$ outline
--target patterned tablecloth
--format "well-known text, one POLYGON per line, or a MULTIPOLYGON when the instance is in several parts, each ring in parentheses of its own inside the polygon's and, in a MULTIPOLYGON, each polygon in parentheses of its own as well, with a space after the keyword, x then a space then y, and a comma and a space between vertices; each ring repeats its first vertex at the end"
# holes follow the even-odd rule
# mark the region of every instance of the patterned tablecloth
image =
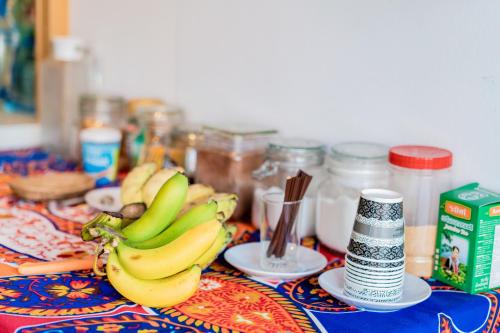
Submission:
MULTIPOLYGON (((62 274, 31 276, 13 276, 16 272, 15 266, 23 262, 52 260, 63 257, 78 256, 92 251, 92 246, 81 241, 78 236, 83 222, 87 221, 95 212, 86 205, 62 208, 55 205, 21 201, 10 194, 4 182, 12 176, 2 173, 0 177, 0 277, 0 317, 0 332, 138 332, 142 333, 167 332, 304 332, 497 332, 500 326, 499 311, 499 290, 477 295, 469 295, 431 280, 433 294, 427 301, 411 308, 391 313, 369 313, 347 305, 331 297, 319 287, 317 275, 291 281, 267 281, 247 276, 233 268, 220 257, 204 272, 198 292, 186 302, 170 308, 156 309, 139 306, 121 297, 104 278, 96 277, 88 271, 62 274)), ((344 265, 342 259, 329 253, 313 239, 306 239, 304 244, 325 253, 330 261, 327 269, 344 265)), ((251 227, 239 223, 236 243, 247 242, 255 236, 251 227)), ((2 166, 2 157, 0 153, 0 171, 2 166)))

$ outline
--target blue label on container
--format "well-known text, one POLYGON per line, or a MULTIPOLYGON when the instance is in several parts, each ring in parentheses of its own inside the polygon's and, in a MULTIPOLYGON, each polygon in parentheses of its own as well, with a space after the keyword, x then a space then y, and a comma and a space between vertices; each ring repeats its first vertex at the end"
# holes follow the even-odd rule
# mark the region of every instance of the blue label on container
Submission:
POLYGON ((85 172, 93 177, 96 181, 96 185, 99 186, 108 184, 114 181, 116 177, 118 160, 119 148, 120 147, 119 143, 100 143, 82 142, 83 167, 85 172))

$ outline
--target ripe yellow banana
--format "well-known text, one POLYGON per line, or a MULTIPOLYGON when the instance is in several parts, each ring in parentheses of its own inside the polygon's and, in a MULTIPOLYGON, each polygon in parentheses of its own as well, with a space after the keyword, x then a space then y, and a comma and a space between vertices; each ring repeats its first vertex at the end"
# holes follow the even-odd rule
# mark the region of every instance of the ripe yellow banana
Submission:
POLYGON ((131 242, 139 242, 154 237, 167 227, 173 221, 184 204, 188 187, 188 178, 178 172, 165 183, 164 183, 155 197, 151 205, 142 216, 131 224, 125 227, 122 231, 124 236, 131 242))
POLYGON ((164 183, 178 172, 184 172, 183 168, 177 167, 173 168, 162 169, 152 175, 142 188, 142 200, 148 208, 154 200, 154 198, 164 183))
POLYGON ((195 265, 181 272, 167 278, 152 280, 145 280, 139 279, 130 274, 126 270, 121 264, 115 251, 110 254, 106 267, 106 272, 109 280, 113 287, 122 295, 128 299, 138 304, 151 307, 169 307, 185 301, 195 293, 199 284, 201 273, 201 268, 195 265))
POLYGON ((121 200, 123 205, 134 203, 143 202, 141 190, 143 186, 153 174, 156 170, 156 165, 153 163, 147 163, 142 165, 135 167, 125 178, 122 183, 121 190, 121 200))
POLYGON ((220 252, 222 252, 227 245, 232 240, 232 236, 235 229, 234 226, 230 226, 227 230, 225 227, 221 228, 215 240, 207 251, 201 255, 198 259, 195 260, 194 264, 199 265, 203 270, 207 267, 216 259, 220 252))
POLYGON ((183 215, 188 212, 191 208, 207 202, 211 196, 215 194, 215 190, 211 187, 203 184, 193 184, 189 186, 185 202, 183 207, 179 214, 179 215, 183 215))
POLYGON ((189 230, 173 241, 160 247, 151 249, 136 249, 128 246, 122 241, 117 248, 119 258, 121 263, 129 273, 138 278, 143 279, 160 279, 177 273, 185 269, 194 263, 196 259, 208 250, 213 243, 222 226, 216 219, 197 226, 189 230))

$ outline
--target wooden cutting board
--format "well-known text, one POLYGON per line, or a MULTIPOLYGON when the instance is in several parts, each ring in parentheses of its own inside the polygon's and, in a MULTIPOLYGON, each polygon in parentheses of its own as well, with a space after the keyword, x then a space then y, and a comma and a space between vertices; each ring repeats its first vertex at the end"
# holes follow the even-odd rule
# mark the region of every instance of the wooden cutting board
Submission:
POLYGON ((47 173, 47 174, 16 178, 10 181, 9 185, 15 194, 24 199, 39 201, 41 201, 68 198, 82 195, 95 186, 95 182, 93 178, 83 173, 71 172, 66 172, 62 173, 47 173))

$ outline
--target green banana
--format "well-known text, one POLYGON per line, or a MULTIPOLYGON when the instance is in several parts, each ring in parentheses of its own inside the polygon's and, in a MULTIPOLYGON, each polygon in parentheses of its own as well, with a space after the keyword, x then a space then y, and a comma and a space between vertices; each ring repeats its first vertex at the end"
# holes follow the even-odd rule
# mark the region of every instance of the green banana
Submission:
POLYGON ((197 258, 198 258, 210 248, 222 227, 221 223, 216 220, 213 220, 197 226, 187 231, 175 240, 163 246, 152 249, 136 249, 128 246, 122 242, 118 243, 117 250, 119 259, 124 268, 132 275, 140 279, 160 279, 177 273, 185 269, 194 263, 197 258))
POLYGON ((167 227, 175 218, 183 206, 186 197, 188 186, 188 181, 187 177, 178 173, 163 184, 151 205, 141 217, 123 229, 123 234, 130 242, 139 242, 154 237, 167 227))
POLYGON ((145 280, 139 279, 130 274, 121 264, 115 251, 110 253, 106 267, 106 272, 109 280, 112 285, 121 295, 138 304, 151 307, 169 307, 185 301, 195 293, 199 284, 201 273, 201 268, 195 265, 177 274, 162 279, 152 280, 145 280))
POLYGON ((195 261, 194 264, 199 265, 203 270, 210 265, 225 248, 231 241, 235 230, 235 226, 230 226, 228 227, 223 227, 219 232, 215 240, 212 244, 210 248, 195 261))
POLYGON ((150 249, 159 247, 169 243, 190 229, 205 222, 216 219, 218 204, 213 200, 212 202, 206 203, 193 208, 174 222, 167 228, 159 234, 154 237, 141 242, 126 242, 129 246, 140 249, 150 249))

